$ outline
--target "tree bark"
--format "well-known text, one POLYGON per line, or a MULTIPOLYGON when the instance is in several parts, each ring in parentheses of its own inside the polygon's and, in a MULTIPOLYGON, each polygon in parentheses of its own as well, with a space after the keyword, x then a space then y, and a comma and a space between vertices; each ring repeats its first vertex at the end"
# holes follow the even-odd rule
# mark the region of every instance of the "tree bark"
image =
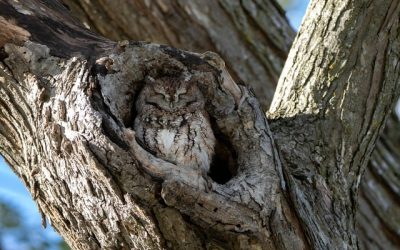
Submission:
POLYGON ((134 1, 113 1, 93 0, 89 1, 67 0, 65 2, 70 8, 72 13, 89 27, 112 40, 120 41, 125 39, 136 40, 144 40, 173 46, 177 48, 198 52, 213 51, 221 55, 235 80, 240 80, 250 85, 254 90, 264 109, 267 110, 272 100, 274 90, 287 55, 295 34, 285 18, 283 11, 275 1, 262 1, 258 0, 242 1, 219 0, 215 1, 203 1, 199 0, 191 1, 178 0, 170 1, 146 1, 142 0, 134 1))
MULTIPOLYGON (((382 20, 378 13, 364 14, 371 10, 364 3, 343 6, 348 14, 343 18, 343 9, 328 2, 324 6, 341 20, 348 21, 339 28, 331 27, 340 35, 324 37, 337 46, 327 48, 315 43, 315 56, 321 48, 326 53, 344 53, 335 60, 334 88, 323 96, 311 95, 317 87, 323 91, 331 87, 318 70, 308 78, 309 87, 296 89, 298 97, 286 99, 294 103, 307 99, 308 103, 290 111, 280 99, 285 95, 292 97, 290 86, 297 86, 304 75, 295 73, 306 63, 307 50, 301 47, 302 40, 298 37, 294 52, 300 51, 296 60, 289 60, 288 72, 283 79, 272 112, 274 133, 270 131, 265 117, 252 93, 243 85, 238 84, 229 76, 222 60, 212 53, 196 54, 154 44, 121 42, 117 44, 93 34, 71 19, 58 2, 36 1, 18 2, 0 1, 0 28, 8 32, 1 33, 0 110, 0 151, 29 188, 41 209, 74 249, 119 248, 155 248, 195 249, 212 248, 244 249, 343 248, 356 248, 354 221, 355 192, 363 169, 378 133, 398 92, 397 51, 398 6, 376 1, 370 4, 377 10, 391 14, 387 22, 381 22, 385 32, 378 33, 388 48, 383 61, 381 51, 374 47, 377 38, 367 31, 382 20), (208 101, 206 109, 215 122, 214 128, 223 139, 227 153, 236 155, 237 173, 228 183, 220 184, 211 181, 213 188, 204 190, 207 181, 189 170, 182 169, 154 157, 136 143, 132 126, 135 95, 142 85, 145 76, 173 75, 186 73, 202 85, 202 92, 208 101), (364 64, 374 66, 377 74, 368 82, 374 91, 357 93, 359 81, 346 85, 350 69, 346 70, 348 56, 342 35, 350 29, 356 34, 371 34, 370 40, 364 47, 378 53, 353 62, 354 69, 363 68, 364 64), (348 127, 344 116, 355 115, 355 124, 362 125, 367 119, 358 118, 359 113, 366 117, 375 116, 377 121, 360 134, 354 129, 348 127), (341 139, 328 143, 329 136, 320 129, 335 126, 343 128, 336 136, 341 139), (366 98, 384 96, 383 101, 371 103, 385 109, 359 108, 366 98), (343 102, 358 97, 354 104, 359 112, 350 110, 350 105, 337 106, 335 97, 344 94, 343 102), (366 30, 360 24, 366 16, 371 18, 366 30), (321 194, 324 202, 322 206, 313 200, 321 194), (341 152, 340 167, 337 174, 337 152, 341 152), (362 161, 349 161, 355 157, 361 157, 362 161), (43 34, 42 30, 48 30, 52 36, 43 34), (321 138, 323 145, 314 145, 321 138), (356 152, 351 145, 360 147, 356 152), (308 152, 318 147, 317 152, 308 152), (325 103, 332 98, 335 102, 325 103), (357 135, 363 144, 356 140, 357 135)), ((309 25, 314 25, 317 35, 324 23, 317 23, 310 14, 309 25)), ((317 64, 321 71, 330 69, 333 64, 317 64)), ((303 39, 308 42, 316 38, 304 31, 303 39)), ((356 72, 360 79, 369 77, 356 72)), ((314 3, 315 9, 322 6, 314 3)))
MULTIPOLYGON (((263 107, 267 110, 271 101, 279 75, 290 46, 292 42, 293 32, 279 7, 272 1, 209 1, 203 4, 212 6, 197 8, 198 3, 183 1, 152 2, 138 1, 133 2, 125 1, 121 3, 117 1, 108 2, 98 1, 87 1, 65 0, 73 14, 92 29, 113 40, 129 39, 134 40, 146 40, 169 44, 175 47, 196 51, 216 51, 225 59, 230 70, 234 75, 245 80, 255 91, 263 107), (198 15, 175 15, 170 13, 184 13, 183 8, 198 15), (202 22, 199 16, 211 16, 208 22, 202 22), (251 63, 249 71, 242 70, 243 65, 247 65, 251 63), (226 43, 226 36, 235 41, 226 43), (275 59, 270 60, 271 56, 265 56, 265 50, 275 59), (260 78, 260 75, 270 75, 270 78, 260 78), (252 68, 258 69, 257 73, 253 72, 252 68), (222 31, 219 24, 224 23, 222 31), (253 34, 265 34, 260 37, 253 34), (120 11, 122 3, 124 11, 120 11), (259 60, 259 55, 265 59, 259 60), (128 25, 137 23, 141 25, 128 25), (259 45, 268 47, 264 49, 259 45)), ((389 119, 389 126, 377 144, 366 172, 361 182, 357 220, 357 228, 361 248, 366 249, 378 248, 383 249, 395 249, 400 245, 399 238, 400 221, 392 219, 398 217, 397 213, 400 209, 398 189, 399 183, 397 176, 400 171, 400 165, 396 164, 400 147, 397 142, 398 121, 397 115, 392 115, 389 119)))
POLYGON ((310 5, 300 30, 289 55, 270 110, 271 117, 276 119, 271 127, 283 153, 283 157, 288 167, 291 195, 302 222, 310 227, 305 231, 316 239, 314 247, 336 244, 343 247, 356 247, 354 214, 357 208, 357 197, 360 180, 378 135, 381 130, 389 112, 398 96, 398 65, 397 61, 399 48, 397 31, 392 30, 398 27, 399 6, 397 2, 372 1, 368 4, 362 1, 357 2, 343 1, 339 4, 334 1, 313 1, 310 5), (322 226, 316 230, 315 224, 331 224, 328 230, 322 226), (338 243, 336 239, 347 239, 338 243), (295 139, 302 135, 301 140, 295 139), (340 222, 334 218, 341 218, 340 222))
POLYGON ((399 188, 400 158, 400 145, 399 122, 398 117, 394 111, 386 124, 385 131, 378 141, 361 183, 359 195, 359 204, 357 218, 357 227, 360 245, 361 249, 397 249, 400 245, 400 235, 399 231, 400 225, 398 218, 400 218, 399 188))

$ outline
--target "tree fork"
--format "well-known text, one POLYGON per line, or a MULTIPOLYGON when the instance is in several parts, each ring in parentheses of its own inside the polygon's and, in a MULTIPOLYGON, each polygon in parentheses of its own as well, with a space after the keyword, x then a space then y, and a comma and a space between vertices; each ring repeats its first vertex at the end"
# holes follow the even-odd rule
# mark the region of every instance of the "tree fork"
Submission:
MULTIPOLYGON (((0 1, 1 30, 11 30, 0 37, 2 51, 0 138, 2 147, 0 151, 36 197, 38 205, 71 246, 77 249, 98 248, 149 248, 172 247, 178 249, 198 249, 216 247, 240 249, 273 248, 280 249, 341 247, 356 248, 354 227, 345 225, 347 219, 353 220, 354 210, 343 210, 344 214, 337 214, 328 207, 308 206, 305 211, 301 205, 311 202, 314 194, 329 194, 323 197, 330 203, 348 206, 352 205, 345 192, 352 192, 355 182, 349 181, 344 194, 329 195, 337 186, 331 176, 321 175, 307 159, 296 163, 300 170, 296 172, 289 156, 298 157, 307 147, 303 146, 290 153, 291 140, 302 141, 308 131, 288 133, 298 121, 308 121, 307 129, 326 122, 318 116, 312 119, 298 115, 285 121, 292 111, 271 112, 279 129, 273 136, 265 117, 252 93, 244 86, 238 85, 229 77, 221 59, 211 54, 196 54, 150 43, 113 43, 84 29, 69 17, 60 3, 43 1, 27 1, 20 3, 0 1), (207 110, 216 122, 216 129, 226 136, 237 155, 237 174, 226 184, 213 183, 211 190, 204 189, 202 177, 156 158, 141 148, 134 140, 134 131, 130 129, 133 113, 134 98, 146 75, 178 74, 183 72, 189 74, 200 83, 207 101, 207 110), (313 173, 311 188, 304 172, 309 166, 313 173), (334 220, 320 220, 321 211, 334 220), (40 30, 49 30, 53 36, 47 37, 40 30), (286 179, 280 174, 282 166, 286 179), (282 151, 282 163, 278 148, 282 151), (297 215, 303 224, 298 224, 297 215)), ((379 124, 369 128, 364 140, 368 141, 368 150, 357 153, 366 159, 388 112, 386 108, 379 116, 379 124)), ((398 92, 397 81, 387 81, 384 89, 378 88, 374 94, 378 96, 393 92, 395 97, 385 98, 380 105, 390 108, 398 92)), ((398 54, 387 56, 387 61, 378 60, 373 64, 389 76, 396 78, 396 64, 391 64, 398 54)), ((391 28, 387 46, 395 51, 397 21, 388 21, 381 26, 391 28)), ((398 16, 397 5, 381 4, 380 10, 395 14, 393 20, 398 16)), ((334 168, 332 154, 326 154, 326 170, 334 168)), ((350 12, 365 8, 364 3, 348 7, 350 12)), ((297 99, 306 98, 310 92, 304 91, 297 99)), ((335 76, 341 79, 346 72, 337 71, 335 76)), ((346 97, 350 98, 354 93, 350 87, 346 97)), ((351 140, 355 131, 346 130, 351 140)), ((373 110, 368 108, 363 114, 371 115, 373 110)), ((327 140, 326 134, 322 133, 318 139, 327 140)), ((362 171, 356 171, 355 179, 360 178, 362 171)), ((376 78, 373 83, 380 84, 383 78, 376 78)), ((341 166, 351 164, 346 157, 341 166)), ((346 82, 339 79, 336 84, 340 86, 346 82)), ((323 81, 312 86, 326 86, 323 81)), ((290 83, 281 82, 284 90, 290 83)), ((335 141, 330 148, 342 145, 335 141)), ((305 144, 313 146, 315 138, 305 144)), ((340 44, 340 36, 332 39, 340 44)), ((283 91, 275 98, 282 98, 283 91)), ((332 12, 344 10, 332 8, 332 12)), ((310 154, 310 159, 318 155, 310 154)), ((330 92, 324 98, 335 93, 330 92)))
MULTIPOLYGON (((223 0, 211 1, 183 1, 175 0, 146 2, 142 0, 130 1, 124 1, 121 9, 121 2, 114 1, 103 4, 96 0, 87 1, 65 0, 72 12, 76 16, 84 23, 89 24, 92 29, 113 40, 120 40, 127 39, 136 40, 140 39, 169 44, 174 47, 194 51, 215 51, 223 57, 232 75, 239 77, 252 87, 264 110, 268 110, 281 70, 294 37, 294 32, 290 27, 280 7, 273 1, 248 0, 244 1, 227 1, 223 0), (196 13, 196 15, 169 15, 173 13, 186 13, 196 13), (133 27, 127 23, 141 23, 133 27), (229 36, 229 44, 225 41, 229 36)), ((398 118, 396 114, 389 117, 389 125, 384 134, 378 141, 367 170, 361 181, 360 194, 358 199, 359 207, 357 216, 357 233, 360 240, 360 248, 367 249, 373 246, 383 249, 395 249, 400 244, 397 240, 400 236, 399 229, 400 221, 396 221, 391 218, 397 218, 400 210, 397 173, 400 169, 398 152, 400 152, 398 142, 398 118)))

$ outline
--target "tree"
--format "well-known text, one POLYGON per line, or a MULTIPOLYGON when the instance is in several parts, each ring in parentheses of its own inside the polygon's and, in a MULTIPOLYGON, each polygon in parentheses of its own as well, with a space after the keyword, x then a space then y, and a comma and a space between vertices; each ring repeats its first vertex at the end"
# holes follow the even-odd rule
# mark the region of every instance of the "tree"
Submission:
MULTIPOLYGON (((205 6, 197 1, 164 3, 157 0, 155 16, 170 16, 171 7, 184 9, 181 19, 147 25, 139 31, 153 33, 150 27, 162 27, 166 38, 189 45, 198 42, 204 47, 213 46, 228 60, 233 77, 229 75, 222 59, 212 53, 198 54, 149 43, 114 43, 87 30, 69 16, 65 8, 56 2, 30 0, 22 3, 0 1, 1 52, 0 93, 0 152, 29 187, 40 208, 71 246, 77 249, 90 248, 149 248, 172 247, 177 249, 228 248, 254 249, 357 248, 355 216, 359 183, 377 138, 398 95, 398 4, 382 1, 357 2, 313 1, 309 7, 308 14, 291 50, 269 113, 269 125, 253 93, 237 80, 243 79, 254 87, 266 108, 272 95, 261 83, 274 84, 293 36, 278 6, 272 2, 245 1, 241 2, 223 1, 205 6), (217 168, 224 175, 234 175, 227 183, 213 183, 211 190, 203 190, 202 177, 156 158, 137 144, 131 127, 135 96, 145 76, 174 75, 184 72, 203 85, 203 94, 208 99, 207 110, 212 118, 221 142, 217 168), (204 31, 176 37, 175 32, 186 17, 194 17, 193 27, 204 31), (235 64, 235 56, 250 50, 248 64, 235 64), (230 29, 217 29, 225 16, 229 19, 230 29), (270 24, 271 29, 263 29, 259 22, 270 24), (217 35, 223 30, 235 30, 230 33, 217 35)), ((119 25, 97 24, 97 28, 111 31, 119 25)), ((137 1, 129 6, 146 9, 146 2, 137 1)))

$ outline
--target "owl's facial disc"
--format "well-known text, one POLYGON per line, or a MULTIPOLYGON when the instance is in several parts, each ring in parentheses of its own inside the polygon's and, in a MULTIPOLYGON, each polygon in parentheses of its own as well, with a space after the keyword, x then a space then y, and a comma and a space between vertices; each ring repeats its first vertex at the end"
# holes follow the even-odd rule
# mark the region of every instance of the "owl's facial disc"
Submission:
POLYGON ((155 107, 160 110, 162 110, 173 113, 174 112, 192 112, 197 109, 202 108, 202 102, 198 103, 199 98, 198 91, 196 86, 184 81, 162 80, 156 80, 158 81, 151 82, 149 86, 151 95, 145 98, 146 103, 155 107))

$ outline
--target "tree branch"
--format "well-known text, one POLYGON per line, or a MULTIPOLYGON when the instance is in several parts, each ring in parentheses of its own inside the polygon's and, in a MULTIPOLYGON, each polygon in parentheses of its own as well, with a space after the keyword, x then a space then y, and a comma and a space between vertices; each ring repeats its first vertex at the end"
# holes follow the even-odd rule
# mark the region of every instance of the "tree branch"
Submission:
POLYGON ((397 1, 378 1, 363 2, 343 1, 339 3, 335 1, 312 1, 305 19, 291 50, 269 112, 271 118, 275 120, 271 126, 278 144, 283 153, 291 194, 307 232, 312 236, 315 248, 324 248, 333 244, 342 244, 355 247, 356 241, 353 216, 356 210, 357 192, 361 177, 378 136, 399 94, 399 35, 398 31, 400 6, 397 1), (328 230, 314 225, 331 225, 328 230), (347 239, 341 243, 333 241, 338 239, 347 239), (334 218, 343 218, 342 223, 334 218), (320 197, 319 202, 312 197, 320 197))
MULTIPOLYGON (((1 0, 1 16, 6 20, 4 28, 26 31, 30 35, 20 32, 3 44, 2 68, 0 81, 1 97, 9 101, 2 103, 2 108, 15 109, 7 115, 19 114, 20 120, 13 118, 14 124, 1 122, 1 136, 11 148, 12 153, 4 155, 9 162, 14 154, 24 156, 12 166, 35 195, 38 205, 73 248, 80 249, 117 248, 160 248, 166 246, 171 233, 165 227, 174 222, 158 215, 165 213, 173 214, 179 225, 174 230, 192 236, 193 246, 198 246, 193 242, 215 239, 215 246, 235 249, 256 247, 264 249, 275 248, 282 249, 294 242, 303 247, 302 233, 283 196, 280 184, 280 165, 267 122, 258 102, 245 86, 238 86, 229 75, 221 58, 209 53, 202 55, 187 52, 160 45, 140 42, 126 43, 115 43, 97 36, 64 17, 65 10, 57 1, 47 5, 32 0, 21 3, 1 0), (194 171, 183 171, 174 166, 150 156, 135 143, 131 129, 134 116, 133 108, 136 95, 145 82, 145 77, 165 75, 176 77, 183 74, 189 77, 198 85, 206 99, 206 109, 212 118, 216 130, 226 141, 228 152, 237 156, 237 173, 226 185, 213 184, 213 190, 203 190, 199 184, 203 177, 194 171), (8 138, 7 134, 15 135, 19 139, 8 138), (51 36, 39 31, 48 29, 51 36), (14 26, 8 25, 12 15, 14 26), (194 216, 195 210, 204 216, 194 216)), ((185 249, 185 241, 174 247, 185 249)), ((221 164, 218 168, 228 167, 221 164)))
POLYGON ((203 1, 199 0, 189 1, 153 1, 147 2, 142 0, 130 1, 112 1, 105 4, 97 0, 86 1, 70 0, 64 0, 71 8, 71 12, 92 29, 113 40, 145 40, 170 45, 177 48, 198 52, 213 51, 218 53, 227 62, 227 66, 235 81, 241 80, 253 88, 263 108, 267 110, 272 100, 273 93, 295 33, 288 23, 280 6, 275 1, 245 0, 247 1, 231 0, 203 1), (121 13, 121 9, 126 10, 121 13))

